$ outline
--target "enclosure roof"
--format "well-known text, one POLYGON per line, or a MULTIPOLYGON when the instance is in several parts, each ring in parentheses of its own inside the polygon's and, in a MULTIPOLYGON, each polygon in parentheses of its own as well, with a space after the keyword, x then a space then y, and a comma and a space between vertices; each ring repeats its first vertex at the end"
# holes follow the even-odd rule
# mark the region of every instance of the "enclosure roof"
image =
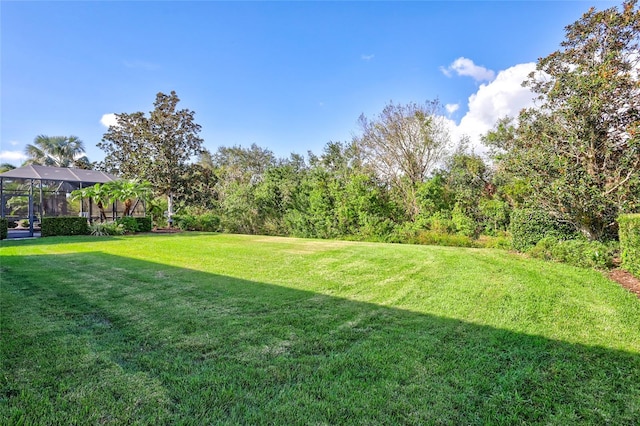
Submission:
POLYGON ((111 174, 100 171, 70 168, 65 168, 34 165, 28 165, 5 172, 0 174, 0 178, 25 179, 30 179, 49 180, 70 182, 93 183, 104 183, 117 180, 117 177, 111 174))

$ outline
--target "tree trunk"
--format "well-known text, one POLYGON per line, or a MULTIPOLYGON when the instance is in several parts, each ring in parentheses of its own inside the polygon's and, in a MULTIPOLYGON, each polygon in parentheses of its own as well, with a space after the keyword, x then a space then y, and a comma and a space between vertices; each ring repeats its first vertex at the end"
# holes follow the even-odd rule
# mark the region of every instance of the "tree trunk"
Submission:
POLYGON ((105 213, 104 207, 101 201, 98 201, 97 204, 98 209, 99 207, 100 217, 100 222, 103 222, 107 220, 106 211, 105 213))
POLYGON ((170 228, 171 226, 172 228, 173 219, 172 221, 173 211, 173 194, 169 193, 167 197, 168 197, 168 209, 167 220, 170 228))

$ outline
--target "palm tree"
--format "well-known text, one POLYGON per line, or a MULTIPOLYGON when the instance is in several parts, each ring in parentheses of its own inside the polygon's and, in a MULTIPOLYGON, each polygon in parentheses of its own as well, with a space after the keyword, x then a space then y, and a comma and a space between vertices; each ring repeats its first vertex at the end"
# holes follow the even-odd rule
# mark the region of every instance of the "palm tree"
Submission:
POLYGON ((122 201, 124 204, 124 209, 123 216, 130 216, 133 212, 133 199, 146 200, 150 197, 152 191, 150 183, 145 181, 141 181, 137 179, 126 180, 122 179, 111 182, 107 184, 109 188, 110 193, 113 200, 122 201))
POLYGON ((44 135, 39 135, 34 140, 34 144, 28 144, 25 149, 25 153, 29 158, 25 163, 26 165, 33 164, 58 167, 73 167, 78 164, 85 164, 89 163, 88 158, 84 155, 85 151, 83 142, 75 136, 67 136, 69 137, 59 136, 51 137, 44 135))
POLYGON ((104 204, 110 204, 112 197, 110 188, 108 183, 104 184, 96 183, 95 185, 88 187, 75 190, 71 192, 71 200, 74 201, 79 199, 90 198, 95 202, 100 212, 100 222, 107 220, 106 213, 104 209, 104 204))

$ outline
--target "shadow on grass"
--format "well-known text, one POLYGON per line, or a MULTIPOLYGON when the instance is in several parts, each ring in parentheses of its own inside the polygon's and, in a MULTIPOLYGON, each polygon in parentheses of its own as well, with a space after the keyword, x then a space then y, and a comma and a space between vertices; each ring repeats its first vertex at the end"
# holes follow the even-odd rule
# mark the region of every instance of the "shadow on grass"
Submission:
POLYGON ((3 375, 0 384, 0 420, 4 423, 104 423, 355 424, 488 424, 541 423, 637 424, 640 417, 640 354, 573 344, 460 321, 327 296, 320 294, 94 252, 22 258, 34 269, 27 272, 7 257, 2 266, 1 310, 3 375))

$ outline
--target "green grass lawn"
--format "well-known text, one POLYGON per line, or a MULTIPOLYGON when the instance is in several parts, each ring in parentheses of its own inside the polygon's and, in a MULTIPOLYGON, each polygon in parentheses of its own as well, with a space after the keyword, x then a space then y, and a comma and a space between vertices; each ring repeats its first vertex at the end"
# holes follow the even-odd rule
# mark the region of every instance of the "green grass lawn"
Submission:
POLYGON ((640 300, 598 272, 530 259, 498 250, 380 244, 195 233, 104 238, 86 237, 51 238, 0 242, 0 311, 1 327, 0 424, 493 424, 589 424, 636 425, 640 423, 640 300))

